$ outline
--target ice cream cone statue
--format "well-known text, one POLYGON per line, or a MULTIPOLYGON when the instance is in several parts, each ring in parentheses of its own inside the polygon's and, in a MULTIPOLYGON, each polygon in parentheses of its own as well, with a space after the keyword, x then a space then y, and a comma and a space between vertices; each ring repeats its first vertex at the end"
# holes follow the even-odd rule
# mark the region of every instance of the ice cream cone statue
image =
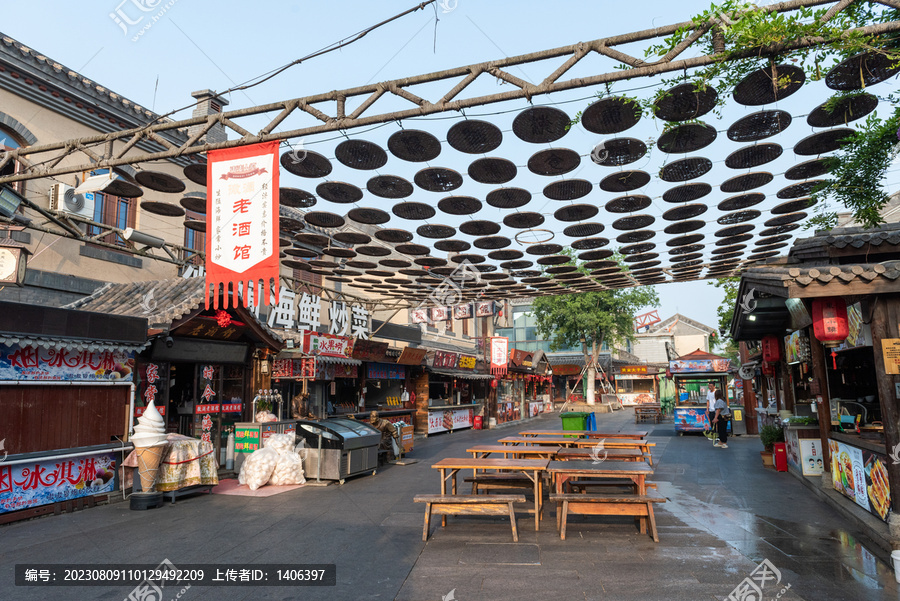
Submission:
POLYGON ((139 475, 141 482, 141 488, 143 492, 152 492, 154 487, 156 478, 163 452, 163 448, 166 443, 165 423, 152 400, 138 420, 138 424, 134 428, 134 433, 130 440, 134 445, 137 458, 139 475))

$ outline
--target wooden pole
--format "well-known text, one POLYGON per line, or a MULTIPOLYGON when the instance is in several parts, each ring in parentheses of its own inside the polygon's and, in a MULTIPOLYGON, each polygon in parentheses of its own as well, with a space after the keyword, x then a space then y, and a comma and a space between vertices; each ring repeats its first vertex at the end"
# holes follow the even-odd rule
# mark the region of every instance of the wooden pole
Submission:
POLYGON ((829 389, 826 362, 828 358, 821 343, 817 341, 810 330, 810 342, 812 370, 814 381, 818 386, 818 391, 815 395, 825 471, 822 478, 830 477, 830 451, 828 443, 828 436, 831 429, 831 417, 829 389))
MULTIPOLYGON (((748 380, 743 380, 743 403, 745 414, 745 424, 748 434, 758 434, 759 430, 757 422, 757 402, 756 395, 753 388, 753 379, 748 380)), ((749 361, 749 352, 745 341, 739 342, 739 357, 742 365, 749 361)))
MULTIPOLYGON (((875 369, 875 376, 882 415, 886 452, 890 453, 900 447, 900 408, 897 401, 896 386, 900 381, 900 376, 886 373, 882 341, 900 337, 898 326, 900 322, 900 296, 874 296, 871 324, 875 369)), ((895 509, 900 507, 900 466, 894 461, 888 460, 885 466, 888 472, 892 505, 895 509)), ((893 512, 889 522, 890 526, 892 549, 900 549, 900 520, 893 512)))

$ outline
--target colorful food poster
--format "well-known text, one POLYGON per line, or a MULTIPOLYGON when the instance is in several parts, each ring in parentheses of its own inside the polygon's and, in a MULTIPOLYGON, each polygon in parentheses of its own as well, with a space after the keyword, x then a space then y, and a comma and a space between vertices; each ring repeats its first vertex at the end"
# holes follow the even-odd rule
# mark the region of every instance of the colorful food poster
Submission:
POLYGON ((428 421, 428 434, 433 433, 456 430, 456 429, 472 427, 473 423, 473 411, 470 407, 466 409, 449 409, 439 412, 429 412, 428 421))
POLYGON ((36 346, 12 344, 14 345, 0 345, 0 380, 57 381, 133 381, 134 353, 122 351, 89 351, 76 348, 47 348, 36 346))
POLYGON ((38 459, 31 463, 20 463, 13 465, 0 465, 0 514, 4 513, 93 495, 109 493, 116 490, 115 483, 116 466, 114 453, 99 451, 97 454, 78 458, 56 459, 38 459))
POLYGON ((706 408, 690 408, 676 407, 674 410, 675 427, 676 431, 703 431, 708 429, 709 422, 706 408))
POLYGON ((824 471, 824 466, 821 440, 815 439, 800 439, 800 456, 802 468, 802 472, 804 476, 821 476, 824 471))
POLYGON ((828 440, 832 458, 832 481, 835 489, 854 501, 860 506, 886 521, 890 510, 890 493, 886 467, 887 456, 864 450, 833 440, 828 440))

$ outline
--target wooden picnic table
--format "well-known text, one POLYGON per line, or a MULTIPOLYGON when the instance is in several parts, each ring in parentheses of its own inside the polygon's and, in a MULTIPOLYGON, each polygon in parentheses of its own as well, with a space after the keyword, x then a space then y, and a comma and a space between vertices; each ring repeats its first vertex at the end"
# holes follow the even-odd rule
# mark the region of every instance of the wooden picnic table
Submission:
POLYGON ((651 419, 658 423, 661 421, 662 411, 662 406, 659 404, 643 404, 634 406, 635 419, 635 423, 638 423, 646 419, 651 419))
MULTIPOLYGON (((441 471, 441 494, 446 495, 446 480, 451 479, 451 495, 457 495, 456 475, 460 469, 486 470, 490 469, 520 472, 533 482, 535 502, 535 531, 539 530, 542 501, 542 482, 541 473, 545 471, 550 461, 546 459, 511 459, 489 458, 446 458, 431 466, 441 471)), ((442 517, 442 522, 446 524, 446 517, 442 517)))
POLYGON ((513 458, 528 458, 555 459, 560 451, 565 450, 561 447, 556 447, 535 445, 531 446, 493 445, 477 445, 466 450, 466 452, 472 453, 475 458, 485 458, 494 453, 501 454, 507 457, 511 455, 520 457, 513 458))
POLYGON ((557 522, 560 528, 561 538, 565 539, 566 515, 570 512, 598 515, 633 515, 638 523, 641 534, 646 533, 649 526, 651 536, 658 541, 652 507, 652 503, 661 499, 651 499, 647 497, 646 477, 653 474, 653 469, 644 462, 606 461, 599 462, 574 460, 576 461, 550 461, 547 470, 555 484, 555 494, 551 496, 551 500, 557 500, 557 522), (628 479, 634 483, 634 494, 596 495, 564 495, 565 483, 576 478, 611 479, 628 479))
MULTIPOLYGON (((656 443, 644 441, 630 440, 604 440, 603 445, 605 449, 639 449, 645 456, 645 457, 652 468, 652 457, 650 451, 650 447, 654 447, 656 443)), ((570 447, 577 448, 592 448, 596 446, 599 441, 588 439, 575 439, 575 442, 570 445, 570 447)))
POLYGON ((558 460, 594 460, 627 461, 643 461, 646 459, 643 453, 636 449, 605 448, 605 444, 603 450, 597 450, 587 447, 562 449, 551 459, 558 460))
POLYGON ((553 478, 555 490, 557 494, 563 493, 565 483, 574 478, 582 477, 599 478, 626 478, 635 483, 636 495, 646 495, 646 476, 653 474, 653 468, 642 462, 620 461, 604 461, 597 463, 587 460, 571 460, 569 461, 550 461, 546 470, 553 478))
POLYGON ((545 436, 562 436, 564 435, 591 438, 613 438, 636 439, 645 439, 649 433, 645 431, 629 432, 607 432, 584 430, 573 430, 569 431, 563 430, 526 430, 519 433, 520 436, 536 437, 545 436))
POLYGON ((565 447, 574 446, 578 440, 588 440, 583 438, 559 436, 542 436, 538 437, 510 436, 498 440, 499 443, 505 445, 534 445, 557 446, 561 446, 565 447))

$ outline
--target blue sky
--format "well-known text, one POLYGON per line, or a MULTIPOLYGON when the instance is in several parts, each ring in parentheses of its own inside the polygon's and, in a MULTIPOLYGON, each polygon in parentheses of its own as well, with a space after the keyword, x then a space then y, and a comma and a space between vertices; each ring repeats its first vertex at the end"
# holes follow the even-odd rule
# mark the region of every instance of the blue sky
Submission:
MULTIPOLYGON (((126 97, 162 114, 192 103, 191 91, 207 88, 220 91, 270 71, 414 6, 413 0, 305 2, 257 2, 178 0, 93 0, 89 2, 16 2, 4 7, 3 32, 126 97)), ((371 33, 355 44, 292 68, 262 85, 229 95, 230 109, 239 108, 460 66, 688 20, 690 16, 708 8, 708 2, 695 0, 635 2, 623 7, 618 2, 442 0, 441 4, 420 10, 371 33)), ((661 318, 677 312, 715 327, 715 310, 722 293, 705 282, 660 285, 661 318)), ((486 115, 504 130, 504 155, 522 166, 534 148, 505 147, 512 118, 528 104, 520 101, 468 110, 467 117, 486 115)), ((597 90, 588 88, 537 98, 534 104, 553 103, 571 115, 586 107, 597 90)), ((459 115, 443 115, 436 119, 404 122, 403 126, 430 130, 440 138, 459 115)), ((602 139, 577 127, 563 140, 584 155, 602 139)), ((538 82, 553 69, 530 63, 511 70, 515 76, 538 82)), ((786 109, 803 115, 827 97, 820 91, 818 95, 797 94, 797 105, 786 109)), ((333 134, 304 140, 305 146, 333 157, 333 134)), ((347 133, 382 144, 397 127, 347 133)), ((724 121, 714 123, 722 133, 735 118, 755 109, 748 107, 727 108, 724 121)), ((610 70, 611 64, 598 59, 573 72, 588 74, 610 70)), ((650 80, 616 83, 612 91, 629 91, 650 85, 650 80)), ((651 122, 633 137, 644 139, 660 135, 658 125, 651 122)), ((527 211, 553 211, 544 205, 536 182, 536 197, 527 211)), ((509 89, 490 81, 480 84, 484 94, 509 89)), ((723 160, 725 149, 714 147, 710 159, 723 160)), ((448 153, 446 165, 465 172, 465 162, 452 163, 448 153)), ((664 190, 644 192, 655 199, 664 190)), ((579 175, 598 182, 600 177, 583 173, 579 175)), ((304 182, 282 181, 283 185, 299 185, 304 182)), ((711 180, 714 184, 726 179, 727 175, 711 180)), ((778 165, 781 172, 792 163, 778 165)))

